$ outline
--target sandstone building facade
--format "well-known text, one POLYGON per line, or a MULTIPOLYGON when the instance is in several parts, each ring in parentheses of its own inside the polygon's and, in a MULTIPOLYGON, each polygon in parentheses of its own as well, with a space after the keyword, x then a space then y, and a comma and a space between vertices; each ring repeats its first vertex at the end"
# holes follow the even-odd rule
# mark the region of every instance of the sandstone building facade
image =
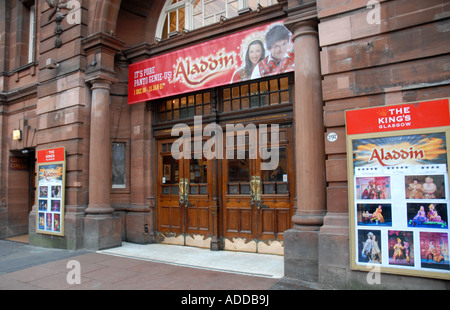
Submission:
MULTIPOLYGON (((449 60, 450 2, 443 0, 420 1, 242 0, 155 0, 55 1, 33 0, 7 0, 0 3, 0 238, 29 233, 30 244, 69 249, 100 249, 122 245, 122 241, 145 244, 160 242, 206 247, 212 250, 237 250, 284 255, 286 277, 317 283, 326 287, 365 287, 367 273, 349 270, 349 240, 347 160, 345 133, 345 110, 450 97, 449 60), (269 23, 282 21, 292 34, 295 71, 246 82, 239 82, 132 104, 128 104, 129 66, 148 59, 205 43, 269 23), (193 127, 194 115, 203 117, 203 125, 215 122, 223 127, 230 123, 278 124, 280 129, 280 160, 284 177, 275 179, 261 171, 262 158, 238 160, 201 159, 174 161, 168 152, 175 140, 169 130, 180 121, 193 127), (65 147, 66 163, 64 236, 36 233, 36 152, 54 147, 65 147), (259 175, 263 189, 262 204, 255 208, 250 197, 250 178, 259 175), (179 180, 190 179, 190 208, 179 206, 179 180), (20 130, 21 139, 13 139, 13 130, 20 130), (336 134, 337 139, 326 139, 329 133, 336 134)), ((393 288, 448 287, 448 280, 388 275, 383 275, 382 285, 393 288)))

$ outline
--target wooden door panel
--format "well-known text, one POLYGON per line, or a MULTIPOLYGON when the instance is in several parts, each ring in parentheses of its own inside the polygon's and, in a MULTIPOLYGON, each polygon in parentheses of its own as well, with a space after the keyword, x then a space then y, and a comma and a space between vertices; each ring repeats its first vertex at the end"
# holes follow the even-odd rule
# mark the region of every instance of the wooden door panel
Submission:
POLYGON ((170 231, 171 226, 170 213, 170 207, 166 206, 160 206, 159 209, 159 230, 162 231, 170 231))
POLYGON ((173 206, 161 205, 160 208, 159 219, 160 227, 161 231, 171 232, 175 232, 179 233, 183 231, 182 222, 182 209, 178 206, 173 206))
POLYGON ((229 233, 235 233, 239 232, 239 227, 240 227, 239 223, 239 219, 240 211, 238 208, 234 208, 230 207, 225 210, 224 218, 226 230, 226 236, 228 232, 229 233))
POLYGON ((277 234, 281 234, 285 231, 291 228, 291 220, 292 216, 291 211, 289 208, 284 208, 286 209, 281 209, 277 210, 277 234))
POLYGON ((240 209, 240 215, 239 219, 240 225, 240 232, 246 234, 251 234, 253 229, 253 215, 252 217, 253 210, 249 208, 250 209, 240 209))
POLYGON ((193 207, 191 206, 186 208, 186 224, 187 232, 192 234, 193 233, 199 233, 203 234, 208 231, 210 226, 209 215, 209 206, 201 207, 193 207))
POLYGON ((289 208, 275 208, 271 209, 261 209, 261 226, 258 233, 262 235, 262 239, 269 240, 267 239, 277 240, 282 239, 282 235, 285 230, 290 229, 290 223, 291 213, 289 208))
POLYGON ((261 222, 260 220, 261 225, 261 229, 259 233, 264 234, 275 234, 276 224, 276 209, 264 209, 260 211, 261 213, 261 222))
POLYGON ((229 237, 239 237, 237 236, 249 238, 252 234, 253 218, 252 213, 252 209, 248 208, 237 208, 229 207, 225 212, 225 223, 226 230, 225 235, 229 237))

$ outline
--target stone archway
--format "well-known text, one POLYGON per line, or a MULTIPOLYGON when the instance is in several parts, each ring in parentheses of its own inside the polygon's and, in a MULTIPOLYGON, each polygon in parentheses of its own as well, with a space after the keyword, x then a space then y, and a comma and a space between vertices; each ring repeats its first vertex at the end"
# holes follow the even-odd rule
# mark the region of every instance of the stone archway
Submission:
POLYGON ((106 0, 102 1, 90 1, 89 6, 89 11, 94 13, 90 14, 90 19, 88 23, 88 36, 98 33, 106 33, 112 35, 115 33, 119 11, 122 0, 106 0))

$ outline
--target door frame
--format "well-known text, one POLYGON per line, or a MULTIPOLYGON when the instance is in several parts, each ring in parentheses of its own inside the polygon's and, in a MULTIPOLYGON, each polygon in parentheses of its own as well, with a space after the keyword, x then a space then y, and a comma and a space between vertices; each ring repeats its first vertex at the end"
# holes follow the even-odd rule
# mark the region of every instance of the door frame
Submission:
MULTIPOLYGON (((178 140, 177 138, 157 139, 157 160, 158 164, 157 175, 157 192, 156 225, 157 241, 163 243, 193 246, 205 248, 217 248, 217 203, 217 199, 213 203, 213 177, 214 169, 213 160, 209 160, 202 158, 196 158, 192 155, 190 159, 183 158, 178 160, 172 159, 178 162, 178 178, 174 179, 175 183, 163 185, 163 171, 166 167, 163 164, 163 156, 173 156, 169 151, 168 146, 178 140), (192 183, 191 180, 196 178, 196 172, 202 173, 201 168, 197 169, 196 166, 203 166, 206 171, 206 183, 192 183), (180 197, 180 181, 187 179, 186 189, 188 190, 187 196, 180 197), (178 227, 173 227, 174 222, 178 217, 178 227), (195 169, 193 173, 191 169, 195 169), (165 223, 162 221, 169 221, 165 223)), ((172 173, 172 167, 169 172, 172 173)))
MULTIPOLYGON (((261 187, 269 185, 277 186, 279 184, 285 187, 285 193, 267 193, 262 187, 260 204, 252 203, 250 182, 238 182, 227 184, 229 166, 226 158, 222 160, 220 169, 221 177, 220 215, 222 229, 221 236, 225 250, 277 254, 283 255, 284 231, 292 227, 292 218, 294 211, 295 178, 294 155, 294 149, 292 143, 293 129, 291 123, 286 125, 279 125, 280 139, 279 148, 285 148, 286 158, 285 164, 286 168, 287 182, 268 182, 261 180, 261 187), (234 190, 230 190, 229 186, 235 186, 234 190), (280 222, 282 216, 285 222, 280 222)), ((261 169, 261 159, 259 151, 255 159, 249 158, 249 181, 254 176, 262 176, 261 169)), ((258 134, 258 144, 260 143, 258 134)))

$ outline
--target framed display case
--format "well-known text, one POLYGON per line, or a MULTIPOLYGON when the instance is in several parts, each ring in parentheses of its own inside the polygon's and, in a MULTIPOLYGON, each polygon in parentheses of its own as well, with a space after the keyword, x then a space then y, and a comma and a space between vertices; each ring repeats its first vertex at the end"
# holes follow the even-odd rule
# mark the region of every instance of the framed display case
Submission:
POLYGON ((369 271, 369 266, 380 266, 380 272, 450 279, 449 232, 448 222, 450 209, 448 168, 449 158, 450 127, 449 99, 437 100, 346 111, 347 150, 349 198, 351 269, 369 271))
POLYGON ((36 220, 36 233, 48 234, 64 236, 64 213, 65 191, 65 177, 66 167, 65 150, 62 146, 62 148, 39 150, 37 154, 37 169, 36 220))

